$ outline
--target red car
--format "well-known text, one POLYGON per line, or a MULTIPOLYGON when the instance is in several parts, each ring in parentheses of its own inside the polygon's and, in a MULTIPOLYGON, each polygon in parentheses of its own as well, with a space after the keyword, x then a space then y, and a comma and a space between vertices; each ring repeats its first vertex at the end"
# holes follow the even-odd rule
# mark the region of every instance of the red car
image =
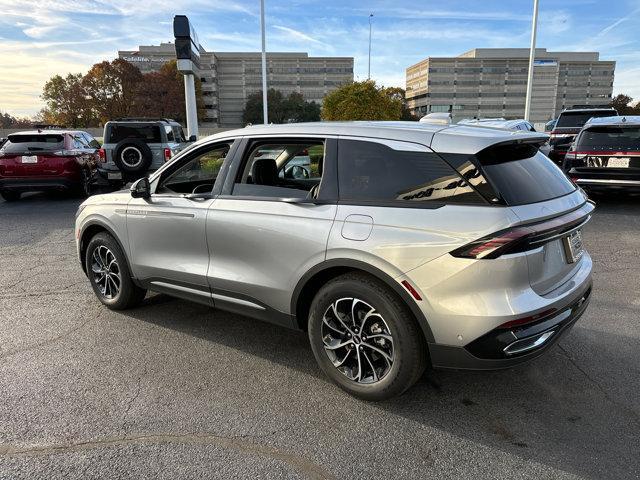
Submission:
POLYGON ((52 190, 67 191, 84 196, 89 195, 99 156, 100 144, 91 136, 85 132, 72 130, 38 130, 10 134, 0 149, 0 195, 7 201, 18 200, 23 192, 52 190))

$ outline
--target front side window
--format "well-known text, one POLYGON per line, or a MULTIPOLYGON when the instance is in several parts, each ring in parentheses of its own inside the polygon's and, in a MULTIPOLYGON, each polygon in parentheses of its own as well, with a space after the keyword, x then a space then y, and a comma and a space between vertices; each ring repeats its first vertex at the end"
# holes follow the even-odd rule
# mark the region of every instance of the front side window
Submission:
POLYGON ((316 198, 322 176, 322 168, 324 160, 324 142, 320 141, 305 142, 259 143, 250 148, 233 189, 233 195, 244 196, 291 198, 316 198))
POLYGON ((410 150, 397 150, 381 143, 355 140, 341 140, 338 149, 339 196, 343 200, 386 203, 393 202, 426 202, 431 201, 465 203, 477 203, 483 201, 457 172, 434 153, 410 150))
POLYGON ((176 193, 183 194, 211 192, 214 184, 230 149, 231 143, 224 143, 213 146, 205 151, 198 154, 193 158, 161 178, 157 193, 176 193))

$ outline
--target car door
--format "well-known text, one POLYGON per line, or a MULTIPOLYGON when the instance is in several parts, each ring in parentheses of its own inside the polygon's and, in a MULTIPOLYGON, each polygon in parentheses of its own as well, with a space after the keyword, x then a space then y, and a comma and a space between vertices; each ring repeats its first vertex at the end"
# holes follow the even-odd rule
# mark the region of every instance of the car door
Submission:
POLYGON ((205 226, 208 210, 214 202, 213 188, 221 169, 233 146, 233 140, 208 144, 194 149, 166 168, 151 182, 151 198, 132 198, 126 211, 131 264, 135 277, 152 289, 188 299, 211 304, 211 294, 207 278, 209 258, 205 226))
POLYGON ((216 306, 288 326, 292 326, 291 297, 297 282, 310 268, 324 260, 327 240, 336 212, 336 139, 323 137, 286 138, 276 137, 246 138, 243 147, 227 177, 221 194, 210 208, 207 223, 207 240, 211 256, 208 276, 216 306), (307 175, 288 175, 299 153, 305 151, 311 152, 307 175))

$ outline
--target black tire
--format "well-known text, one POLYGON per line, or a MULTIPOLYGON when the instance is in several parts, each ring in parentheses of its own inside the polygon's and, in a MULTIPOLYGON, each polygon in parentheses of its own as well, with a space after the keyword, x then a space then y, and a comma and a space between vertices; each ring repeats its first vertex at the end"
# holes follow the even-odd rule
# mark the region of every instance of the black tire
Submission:
POLYGON ((13 191, 8 191, 4 190, 6 191, 0 191, 0 195, 5 201, 10 202, 19 200, 21 196, 21 192, 13 191))
POLYGON ((90 196, 92 192, 91 183, 92 180, 90 175, 88 174, 86 170, 81 170, 81 180, 79 185, 75 189, 75 194, 80 198, 86 198, 90 196))
MULTIPOLYGON (((367 274, 354 272, 337 277, 322 287, 315 297, 311 305, 308 326, 308 334, 314 355, 320 367, 327 376, 339 386, 350 394, 365 400, 374 401, 384 400, 400 395, 412 386, 421 376, 427 366, 427 348, 422 332, 413 315, 401 299, 381 281, 367 274), (332 360, 326 350, 324 340, 328 338, 327 332, 332 336, 336 331, 322 321, 326 313, 330 317, 329 311, 336 302, 348 301, 353 298, 358 299, 361 303, 357 303, 355 309, 361 311, 361 304, 367 305, 363 308, 369 311, 370 319, 363 322, 361 331, 353 330, 358 338, 358 344, 353 343, 344 356, 357 365, 355 360, 358 350, 371 353, 361 362, 368 361, 372 372, 376 370, 375 365, 381 366, 377 380, 372 373, 368 376, 370 383, 362 383, 348 376, 354 371, 342 365, 343 372, 334 366, 334 361, 339 361, 344 355, 336 355, 336 359, 332 360), (367 338, 363 335, 375 335, 374 327, 379 331, 381 326, 390 333, 391 339, 387 341, 386 351, 393 362, 384 361, 384 357, 379 354, 377 364, 375 359, 371 363, 375 350, 366 342, 372 342, 372 338, 367 338), (377 321, 372 323, 371 307, 382 317, 382 325, 377 321)), ((346 338, 341 336, 342 340, 330 339, 341 344, 346 338)), ((351 375, 356 378, 360 375, 351 375)))
POLYGON ((133 175, 142 175, 148 170, 152 162, 152 153, 150 148, 144 141, 137 139, 125 139, 116 144, 114 151, 114 162, 122 172, 133 175))
MULTIPOLYGON (((94 291, 99 300, 111 310, 123 310, 137 306, 142 302, 147 291, 139 287, 133 282, 126 258, 117 241, 110 234, 103 232, 97 234, 90 240, 85 253, 85 264, 87 275, 94 291), (106 248, 115 261, 120 280, 120 286, 114 295, 115 280, 100 282, 100 274, 95 271, 100 268, 100 263, 95 261, 94 255, 98 252, 98 257, 102 258, 106 248)), ((110 263, 111 256, 105 256, 110 261, 103 261, 102 265, 110 263)))

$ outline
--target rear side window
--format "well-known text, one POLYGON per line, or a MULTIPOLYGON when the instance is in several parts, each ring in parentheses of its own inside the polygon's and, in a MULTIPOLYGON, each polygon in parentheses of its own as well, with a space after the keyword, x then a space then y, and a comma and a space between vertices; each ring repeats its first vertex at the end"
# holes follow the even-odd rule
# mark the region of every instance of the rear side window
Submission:
POLYGON ((171 127, 169 126, 164 126, 168 142, 174 142, 174 133, 171 127))
POLYGON ((577 148, 581 150, 609 150, 640 151, 640 126, 621 127, 619 126, 602 126, 600 127, 592 127, 582 132, 577 142, 577 148))
POLYGON ((8 136, 8 140, 2 147, 3 154, 19 154, 32 152, 49 151, 56 151, 64 148, 64 135, 60 134, 14 134, 8 136))
POLYGON ((421 151, 397 150, 380 143, 355 140, 340 140, 338 151, 339 193, 342 200, 387 203, 391 202, 406 203, 413 203, 435 201, 446 203, 485 203, 482 199, 462 178, 458 173, 435 154, 421 151))
POLYGON ((138 125, 134 124, 117 124, 112 126, 111 124, 108 139, 108 143, 117 143, 123 140, 132 139, 137 139, 145 141, 147 143, 161 143, 161 136, 160 127, 157 125, 146 125, 142 124, 138 125))
POLYGON ((575 112, 563 112, 558 119, 555 128, 582 128, 590 118, 615 116, 617 114, 611 110, 605 111, 575 112))
POLYGON ((479 152, 476 156, 487 179, 506 204, 511 206, 541 202, 569 194, 576 188, 559 168, 533 145, 498 145, 479 152))

